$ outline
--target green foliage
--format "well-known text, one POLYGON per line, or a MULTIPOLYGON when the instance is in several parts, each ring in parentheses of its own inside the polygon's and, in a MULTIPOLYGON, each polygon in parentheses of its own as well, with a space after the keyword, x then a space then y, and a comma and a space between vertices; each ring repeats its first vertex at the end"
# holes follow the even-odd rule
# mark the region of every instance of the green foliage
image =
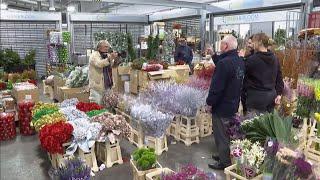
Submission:
POLYGON ((276 110, 275 112, 262 115, 255 118, 252 120, 247 121, 249 122, 242 123, 241 128, 244 133, 245 131, 246 138, 253 142, 257 142, 257 141, 263 144, 267 137, 275 138, 280 142, 288 145, 292 143, 293 143, 293 135, 291 132, 292 123, 292 119, 288 117, 284 118, 280 117, 280 116, 276 110))
POLYGON ((71 41, 71 33, 68 31, 64 31, 63 33, 62 31, 62 36, 63 42, 70 43, 71 41))
POLYGON ((23 63, 26 65, 31 66, 29 65, 33 65, 37 62, 35 62, 36 51, 33 49, 29 51, 26 55, 23 63))
POLYGON ((152 35, 149 35, 147 42, 148 46, 147 52, 147 56, 146 56, 148 60, 156 59, 157 56, 160 43, 160 40, 158 34, 154 39, 152 35))
POLYGON ((151 169, 155 164, 156 162, 156 157, 155 150, 152 148, 143 148, 135 150, 132 156, 133 156, 133 159, 136 163, 138 169, 143 171, 151 169))
POLYGON ((9 80, 7 84, 7 88, 8 90, 12 90, 13 88, 13 84, 11 80, 9 80))
POLYGON ((128 56, 129 54, 128 59, 130 61, 131 61, 137 58, 136 52, 133 46, 133 43, 132 36, 129 32, 127 35, 128 51, 128 56))
POLYGON ((3 66, 5 71, 7 71, 12 67, 19 65, 20 65, 21 61, 20 57, 18 53, 10 49, 6 49, 1 53, 0 62, 1 66, 3 66))
POLYGON ((33 116, 32 122, 35 122, 43 116, 48 114, 52 114, 58 111, 58 108, 56 107, 54 108, 45 108, 40 110, 36 112, 33 116))
POLYGON ((141 58, 133 60, 132 64, 131 65, 132 69, 141 70, 143 65, 144 62, 145 64, 146 60, 147 59, 141 58))
POLYGON ((286 34, 286 30, 284 29, 277 29, 276 33, 275 34, 275 41, 278 46, 284 45, 285 44, 286 34))

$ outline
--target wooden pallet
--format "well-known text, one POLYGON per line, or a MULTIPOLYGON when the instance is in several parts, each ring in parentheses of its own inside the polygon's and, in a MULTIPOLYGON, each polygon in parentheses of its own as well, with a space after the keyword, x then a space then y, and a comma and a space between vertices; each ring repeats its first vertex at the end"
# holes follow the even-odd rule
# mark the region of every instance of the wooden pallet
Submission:
POLYGON ((133 160, 131 158, 130 163, 130 165, 132 169, 133 175, 133 180, 146 180, 146 174, 150 173, 151 172, 157 171, 160 167, 161 170, 161 167, 159 163, 157 161, 156 166, 156 168, 144 171, 142 171, 138 170, 133 160))
POLYGON ((157 138, 149 136, 146 136, 145 139, 145 146, 150 148, 154 148, 155 150, 156 155, 161 155, 164 151, 168 151, 167 139, 166 135, 161 136, 163 137, 157 138))
MULTIPOLYGON (((240 175, 235 172, 236 170, 236 164, 234 164, 224 169, 224 173, 226 174, 226 180, 236 179, 239 180, 248 180, 248 179, 240 175)), ((263 179, 263 175, 261 174, 255 177, 250 179, 251 180, 261 180, 263 179)))
POLYGON ((107 168, 109 168, 113 166, 115 164, 123 164, 122 153, 121 155, 121 150, 118 140, 116 143, 112 144, 109 142, 97 143, 97 158, 105 164, 107 168))
POLYGON ((85 152, 79 148, 78 149, 78 153, 80 158, 85 161, 86 164, 90 167, 93 172, 98 172, 99 170, 97 163, 96 155, 95 150, 95 145, 94 145, 90 148, 90 152, 85 152))
POLYGON ((162 175, 166 175, 174 173, 175 172, 168 168, 161 168, 147 174, 146 175, 146 180, 157 180, 162 178, 162 175))

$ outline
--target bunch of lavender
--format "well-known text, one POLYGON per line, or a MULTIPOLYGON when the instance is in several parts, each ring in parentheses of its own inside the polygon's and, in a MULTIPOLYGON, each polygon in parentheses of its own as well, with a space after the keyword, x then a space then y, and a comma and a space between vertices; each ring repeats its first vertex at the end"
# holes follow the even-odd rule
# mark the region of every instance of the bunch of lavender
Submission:
POLYGON ((76 180, 74 179, 81 180, 90 180, 90 176, 91 168, 87 166, 84 162, 77 158, 72 158, 74 159, 66 160, 65 166, 59 167, 58 172, 57 171, 60 180, 76 180))
POLYGON ((157 110, 153 107, 152 106, 147 104, 147 105, 140 103, 136 103, 131 109, 131 113, 130 113, 133 118, 138 120, 140 121, 144 131, 146 135, 149 135, 155 137, 160 137, 164 135, 171 122, 172 121, 174 116, 170 114, 166 113, 162 113, 162 112, 157 110))

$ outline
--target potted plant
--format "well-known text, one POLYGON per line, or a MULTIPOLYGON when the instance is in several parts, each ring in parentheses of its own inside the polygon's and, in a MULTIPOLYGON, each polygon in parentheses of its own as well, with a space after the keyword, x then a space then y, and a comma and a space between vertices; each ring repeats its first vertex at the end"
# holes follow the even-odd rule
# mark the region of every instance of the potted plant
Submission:
POLYGON ((131 158, 130 163, 131 165, 133 170, 134 180, 144 180, 147 173, 155 171, 160 165, 158 164, 157 159, 155 152, 156 151, 152 148, 141 148, 134 151, 134 153, 132 155, 132 160, 131 158))
POLYGON ((26 55, 24 59, 24 63, 23 61, 24 66, 28 69, 33 69, 34 71, 35 67, 36 62, 35 61, 36 51, 33 49, 29 51, 26 55))

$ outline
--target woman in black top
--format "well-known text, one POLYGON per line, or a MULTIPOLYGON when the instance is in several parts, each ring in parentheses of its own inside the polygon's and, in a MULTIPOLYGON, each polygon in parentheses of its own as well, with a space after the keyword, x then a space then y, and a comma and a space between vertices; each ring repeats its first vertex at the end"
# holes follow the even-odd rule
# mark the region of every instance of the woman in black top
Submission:
POLYGON ((281 68, 278 60, 272 52, 267 49, 270 44, 269 38, 265 33, 261 33, 254 35, 253 40, 255 53, 251 56, 245 61, 246 71, 244 82, 244 92, 246 99, 245 101, 248 111, 267 112, 272 112, 276 104, 280 104, 282 91, 283 91, 284 85, 282 77, 281 68))

